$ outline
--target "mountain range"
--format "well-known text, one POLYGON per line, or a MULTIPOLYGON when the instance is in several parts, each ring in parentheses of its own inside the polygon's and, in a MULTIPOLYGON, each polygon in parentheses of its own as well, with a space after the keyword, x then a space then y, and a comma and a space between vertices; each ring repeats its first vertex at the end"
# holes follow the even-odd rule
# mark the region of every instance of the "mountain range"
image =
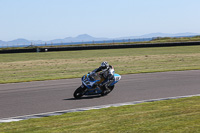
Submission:
POLYGON ((200 34, 195 33, 191 33, 187 32, 187 33, 170 34, 164 33, 155 33, 147 34, 139 36, 130 36, 126 37, 112 38, 99 38, 93 37, 87 34, 83 34, 79 35, 76 37, 67 37, 63 39, 56 39, 48 41, 36 40, 29 40, 21 38, 15 40, 9 41, 4 41, 0 40, 0 45, 8 45, 6 46, 15 45, 25 45, 46 44, 44 43, 49 44, 62 43, 81 42, 98 41, 110 40, 114 40, 131 39, 138 39, 145 38, 162 37, 178 37, 193 36, 200 35, 200 34))

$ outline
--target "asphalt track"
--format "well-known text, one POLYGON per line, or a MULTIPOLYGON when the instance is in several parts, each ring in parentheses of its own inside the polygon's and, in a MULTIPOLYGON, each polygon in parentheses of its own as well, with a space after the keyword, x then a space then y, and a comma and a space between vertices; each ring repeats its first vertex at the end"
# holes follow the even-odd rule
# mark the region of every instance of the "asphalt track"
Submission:
POLYGON ((122 79, 116 85, 114 90, 108 96, 100 97, 96 96, 88 97, 84 97, 79 100, 73 99, 73 92, 81 83, 81 79, 67 79, 61 80, 41 81, 21 83, 4 84, 0 84, 0 119, 4 118, 35 114, 64 110, 94 106, 119 103, 144 100, 179 96, 200 94, 200 70, 193 70, 191 71, 184 71, 168 72, 154 73, 138 74, 122 75, 122 79))

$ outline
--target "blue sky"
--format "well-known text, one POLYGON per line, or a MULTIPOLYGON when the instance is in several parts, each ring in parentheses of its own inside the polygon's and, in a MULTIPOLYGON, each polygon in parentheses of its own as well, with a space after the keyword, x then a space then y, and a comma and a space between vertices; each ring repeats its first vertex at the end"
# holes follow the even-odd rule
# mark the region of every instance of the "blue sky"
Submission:
POLYGON ((7 41, 19 38, 24 38, 30 40, 48 40, 69 37, 69 36, 73 37, 82 34, 88 34, 95 37, 112 37, 135 36, 145 34, 158 32, 167 33, 178 33, 187 32, 200 33, 200 0, 0 0, 0 40, 7 41))

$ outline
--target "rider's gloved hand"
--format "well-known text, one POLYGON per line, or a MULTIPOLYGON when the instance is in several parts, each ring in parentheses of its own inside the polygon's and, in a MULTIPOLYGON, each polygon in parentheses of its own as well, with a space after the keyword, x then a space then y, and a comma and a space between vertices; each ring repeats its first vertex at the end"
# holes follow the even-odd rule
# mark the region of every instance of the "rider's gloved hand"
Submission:
POLYGON ((90 72, 90 75, 93 75, 94 73, 95 72, 90 72))

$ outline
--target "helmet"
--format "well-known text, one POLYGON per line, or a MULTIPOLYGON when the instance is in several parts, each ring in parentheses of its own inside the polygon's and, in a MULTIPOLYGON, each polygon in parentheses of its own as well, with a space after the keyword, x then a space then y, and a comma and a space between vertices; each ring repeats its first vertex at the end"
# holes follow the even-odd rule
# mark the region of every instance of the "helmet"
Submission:
POLYGON ((109 65, 106 61, 101 63, 101 67, 104 71, 105 70, 109 68, 109 65))

